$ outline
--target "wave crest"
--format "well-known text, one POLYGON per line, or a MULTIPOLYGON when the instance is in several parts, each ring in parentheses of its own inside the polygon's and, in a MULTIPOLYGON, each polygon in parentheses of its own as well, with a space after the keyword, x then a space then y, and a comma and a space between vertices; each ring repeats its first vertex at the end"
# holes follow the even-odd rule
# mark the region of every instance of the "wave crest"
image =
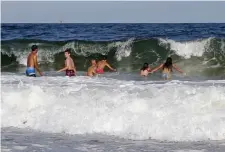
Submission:
MULTIPOLYGON (((21 65, 26 65, 26 59, 28 54, 30 50, 31 45, 36 44, 39 46, 39 60, 41 64, 52 64, 59 67, 59 64, 63 63, 64 58, 63 51, 67 48, 72 48, 72 54, 80 70, 86 70, 87 67, 91 58, 99 59, 100 55, 107 55, 109 62, 118 68, 130 71, 134 71, 140 69, 140 68, 144 62, 148 62, 152 67, 165 61, 168 56, 171 56, 178 65, 187 70, 195 69, 194 65, 198 65, 198 70, 192 70, 194 74, 201 69, 203 69, 204 73, 211 74, 214 70, 213 75, 220 73, 221 74, 225 71, 220 69, 225 66, 225 39, 217 39, 212 37, 205 39, 190 41, 178 42, 173 40, 160 38, 158 39, 152 39, 140 40, 130 39, 126 41, 106 42, 76 41, 65 41, 57 42, 38 40, 18 40, 2 41, 2 45, 1 54, 9 56, 2 59, 2 66, 9 64, 8 58, 12 57, 16 58, 16 61, 21 65), (204 72, 209 70, 210 68, 210 72, 204 72)), ((13 59, 12 62, 16 62, 13 59)))

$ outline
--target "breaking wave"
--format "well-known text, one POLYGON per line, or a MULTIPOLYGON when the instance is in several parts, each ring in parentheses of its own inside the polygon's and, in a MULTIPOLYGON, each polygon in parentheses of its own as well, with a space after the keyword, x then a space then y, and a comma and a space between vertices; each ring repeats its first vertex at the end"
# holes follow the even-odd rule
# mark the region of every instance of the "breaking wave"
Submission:
POLYGON ((102 55, 107 55, 110 63, 118 69, 129 72, 138 70, 143 63, 147 62, 154 66, 165 61, 165 59, 169 56, 173 57, 174 62, 186 70, 191 73, 201 72, 206 75, 219 75, 224 73, 225 59, 225 39, 219 39, 211 37, 211 38, 179 42, 169 39, 155 38, 142 40, 130 39, 126 41, 98 42, 73 40, 69 41, 55 41, 33 40, 14 40, 2 41, 1 56, 2 54, 2 68, 11 65, 26 65, 26 61, 27 55, 30 51, 31 45, 36 44, 39 46, 39 61, 41 65, 45 65, 52 66, 56 68, 64 62, 64 56, 63 52, 66 48, 70 48, 72 51, 72 56, 75 60, 78 70, 82 71, 87 69, 89 64, 89 60, 93 58, 98 59, 102 55))

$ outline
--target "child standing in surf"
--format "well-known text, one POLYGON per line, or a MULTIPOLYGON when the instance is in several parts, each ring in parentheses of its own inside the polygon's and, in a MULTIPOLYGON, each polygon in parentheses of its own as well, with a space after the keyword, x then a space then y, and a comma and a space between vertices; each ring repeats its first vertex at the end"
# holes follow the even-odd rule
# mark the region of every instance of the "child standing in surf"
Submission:
POLYGON ((76 67, 75 67, 73 59, 70 57, 70 50, 68 49, 67 48, 64 52, 66 58, 65 63, 65 67, 59 70, 58 72, 65 71, 66 71, 66 76, 70 76, 69 77, 77 75, 76 74, 76 67))
POLYGON ((168 80, 171 79, 171 72, 173 72, 172 68, 173 70, 173 68, 179 72, 185 74, 182 70, 179 69, 176 65, 172 63, 172 58, 170 57, 168 57, 165 63, 160 65, 151 71, 152 73, 158 71, 156 70, 162 69, 162 76, 164 80, 168 80))
POLYGON ((32 51, 31 52, 28 56, 27 59, 27 64, 26 75, 32 77, 36 77, 35 69, 39 72, 40 76, 44 76, 43 75, 39 68, 37 58, 38 47, 37 45, 33 45, 31 48, 32 51))

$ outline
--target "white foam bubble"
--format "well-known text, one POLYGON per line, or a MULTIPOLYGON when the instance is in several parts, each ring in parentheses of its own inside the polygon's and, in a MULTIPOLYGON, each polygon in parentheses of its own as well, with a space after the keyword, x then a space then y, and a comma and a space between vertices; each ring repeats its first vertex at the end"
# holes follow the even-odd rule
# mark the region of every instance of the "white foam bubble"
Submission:
POLYGON ((116 57, 118 61, 122 60, 123 57, 127 57, 131 55, 130 54, 132 51, 132 44, 134 40, 135 39, 129 39, 128 41, 124 42, 116 42, 115 44, 116 48, 117 46, 116 57))
POLYGON ((85 43, 73 42, 69 42, 64 45, 60 47, 55 46, 50 44, 46 44, 40 43, 31 43, 27 44, 27 48, 16 48, 12 47, 10 50, 6 50, 2 49, 2 53, 7 55, 10 56, 15 55, 18 63, 22 65, 26 65, 27 63, 27 57, 30 52, 30 47, 33 45, 43 46, 38 49, 38 60, 39 62, 52 63, 54 62, 54 55, 64 51, 65 49, 70 48, 78 55, 87 56, 91 54, 98 53, 105 55, 113 48, 116 48, 116 56, 117 60, 121 60, 124 57, 128 57, 130 54, 133 41, 133 39, 129 39, 129 40, 122 42, 113 42, 108 44, 90 43, 92 44, 85 43))
POLYGON ((196 56, 201 57, 205 51, 209 48, 210 42, 212 38, 207 38, 209 39, 205 39, 196 41, 194 41, 176 42, 176 41, 169 39, 159 39, 160 41, 160 45, 165 45, 169 44, 170 49, 176 52, 176 54, 183 57, 187 59, 191 57, 192 56, 196 56))
MULTIPOLYGON (((22 50, 18 48, 17 50, 16 50, 12 48, 13 49, 9 52, 7 52, 7 51, 3 49, 2 53, 8 55, 10 58, 13 54, 15 56, 18 63, 22 65, 27 65, 27 58, 29 54, 31 51, 30 49, 26 49, 22 50)), ((54 54, 56 54, 63 51, 61 50, 63 49, 54 50, 54 48, 50 49, 40 49, 39 47, 38 52, 38 61, 41 62, 45 62, 49 63, 50 61, 50 63, 54 62, 54 57, 53 59, 54 54)))
POLYGON ((13 149, 17 150, 21 150, 22 151, 28 148, 26 147, 28 146, 14 146, 13 149))
POLYGON ((220 42, 221 43, 220 52, 223 57, 225 57, 225 42, 222 38, 220 42))
POLYGON ((104 78, 100 78, 88 79, 85 77, 65 78, 67 77, 29 78, 22 76, 14 76, 2 75, 2 108, 1 112, 2 122, 2 127, 8 127, 10 126, 22 128, 28 127, 39 130, 49 132, 63 132, 71 134, 102 133, 101 134, 113 135, 124 138, 141 140, 149 138, 163 140, 189 140, 193 141, 200 140, 225 140, 225 94, 224 81, 219 82, 217 85, 213 84, 205 86, 206 81, 195 85, 188 85, 188 82, 182 83, 176 81, 164 84, 157 84, 151 83, 147 84, 143 82, 124 81, 104 78))
POLYGON ((116 48, 116 58, 119 62, 123 57, 128 57, 132 51, 132 44, 134 40, 135 39, 131 38, 126 41, 123 41, 113 42, 106 45, 95 43, 97 44, 81 44, 77 42, 73 42, 67 43, 64 47, 63 45, 64 50, 66 48, 72 48, 75 52, 76 54, 86 56, 90 54, 90 53, 95 54, 93 53, 98 53, 106 55, 112 48, 116 48))
POLYGON ((205 152, 206 150, 205 149, 199 150, 192 150, 189 149, 185 150, 173 150, 173 152, 205 152))

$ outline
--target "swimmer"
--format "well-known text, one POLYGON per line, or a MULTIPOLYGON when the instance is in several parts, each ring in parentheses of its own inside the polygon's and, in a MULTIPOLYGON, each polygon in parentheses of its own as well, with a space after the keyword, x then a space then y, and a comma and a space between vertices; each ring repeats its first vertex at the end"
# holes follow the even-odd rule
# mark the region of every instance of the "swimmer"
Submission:
POLYGON ((98 61, 97 66, 96 73, 101 74, 105 73, 104 72, 104 67, 106 66, 111 70, 115 72, 116 70, 117 69, 113 69, 107 62, 107 57, 102 57, 104 58, 100 61, 98 61))
POLYGON ((151 71, 151 70, 148 63, 144 63, 143 67, 141 69, 140 75, 143 76, 148 76, 148 75, 151 71))
POLYGON ((65 63, 65 67, 59 70, 58 72, 65 71, 66 71, 66 76, 70 76, 69 77, 77 75, 76 74, 76 67, 75 67, 73 59, 70 57, 70 50, 68 49, 67 48, 64 52, 64 54, 66 58, 65 63))
POLYGON ((27 64, 26 75, 32 77, 36 77, 35 69, 39 72, 40 76, 44 76, 43 75, 38 66, 37 57, 38 47, 37 45, 33 45, 31 48, 31 53, 28 55, 27 60, 27 64))
POLYGON ((172 58, 170 57, 168 57, 165 63, 160 65, 151 71, 151 73, 155 72, 160 69, 162 68, 162 76, 164 80, 172 79, 171 78, 171 72, 173 72, 172 70, 173 68, 179 72, 185 74, 182 70, 179 69, 176 65, 172 63, 172 58))
POLYGON ((96 66, 96 60, 92 59, 94 60, 91 60, 91 65, 88 69, 87 76, 91 76, 91 77, 95 75, 96 73, 97 64, 96 66))

